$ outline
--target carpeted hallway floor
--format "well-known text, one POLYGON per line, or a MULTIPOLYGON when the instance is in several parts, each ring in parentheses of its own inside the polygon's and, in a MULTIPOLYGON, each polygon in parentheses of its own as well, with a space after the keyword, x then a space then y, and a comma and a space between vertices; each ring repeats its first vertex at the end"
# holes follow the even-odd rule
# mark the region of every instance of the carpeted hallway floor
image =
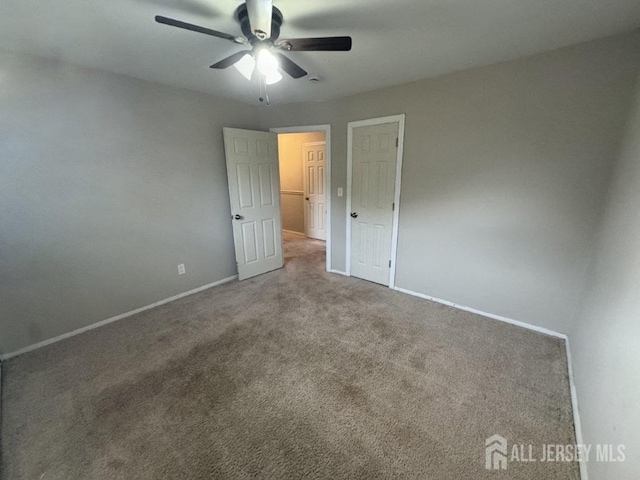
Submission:
POLYGON ((3 366, 2 439, 2 479, 51 479, 270 478, 380 479, 384 478, 457 479, 579 479, 576 463, 509 463, 508 471, 485 471, 485 438, 498 433, 514 444, 575 444, 564 343, 558 339, 406 295, 367 282, 324 272, 324 242, 286 237, 286 268, 253 279, 217 287, 7 361, 3 366))

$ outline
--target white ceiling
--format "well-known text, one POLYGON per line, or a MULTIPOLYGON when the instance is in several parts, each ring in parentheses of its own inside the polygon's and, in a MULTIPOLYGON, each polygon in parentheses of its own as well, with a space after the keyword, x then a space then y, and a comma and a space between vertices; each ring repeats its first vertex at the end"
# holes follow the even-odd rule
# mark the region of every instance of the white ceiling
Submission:
MULTIPOLYGON (((309 72, 319 74, 322 82, 314 84, 305 79, 295 80, 288 78, 269 89, 273 103, 325 100, 399 84, 467 68, 499 62, 640 27, 640 0, 349 0, 274 0, 275 4, 284 14, 281 38, 315 36, 352 35, 354 44, 352 52, 296 52, 287 54, 309 72)), ((219 39, 154 23, 154 15, 160 14, 233 34, 240 34, 239 26, 232 18, 240 0, 0 0, 0 48, 33 54, 258 104, 257 86, 249 83, 233 68, 222 71, 210 70, 209 65, 244 47, 219 39)))

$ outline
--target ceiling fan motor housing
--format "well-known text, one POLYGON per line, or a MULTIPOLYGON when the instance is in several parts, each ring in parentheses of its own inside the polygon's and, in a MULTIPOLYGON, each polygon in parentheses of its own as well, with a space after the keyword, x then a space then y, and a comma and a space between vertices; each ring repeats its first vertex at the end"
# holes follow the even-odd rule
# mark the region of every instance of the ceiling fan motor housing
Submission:
POLYGON ((236 18, 240 24, 241 30, 244 35, 253 46, 254 42, 268 41, 272 43, 276 41, 280 34, 280 30, 283 20, 283 16, 279 9, 274 6, 272 10, 272 14, 271 35, 269 39, 264 38, 260 38, 253 33, 251 29, 248 12, 246 4, 242 4, 236 11, 236 18))

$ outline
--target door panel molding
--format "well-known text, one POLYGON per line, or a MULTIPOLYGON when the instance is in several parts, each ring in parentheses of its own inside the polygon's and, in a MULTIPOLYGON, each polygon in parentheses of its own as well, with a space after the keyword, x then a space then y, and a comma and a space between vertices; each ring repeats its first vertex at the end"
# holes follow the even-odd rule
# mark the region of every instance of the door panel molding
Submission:
POLYGON ((231 219, 239 281, 283 267, 284 262, 281 229, 280 190, 277 143, 277 137, 273 133, 224 127, 223 131, 231 212, 231 219))
POLYGON ((327 206, 326 177, 326 141, 303 142, 301 155, 302 160, 304 192, 305 196, 304 213, 304 226, 306 237, 326 240, 327 235, 326 228, 327 206), (315 158, 307 158, 308 153, 315 153, 315 158), (316 192, 316 184, 318 188, 316 192))
POLYGON ((347 162, 346 235, 346 275, 351 276, 351 259, 352 221, 350 215, 352 208, 353 160, 353 140, 355 128, 392 123, 398 123, 398 144, 396 152, 396 170, 394 196, 394 204, 392 226, 391 249, 391 263, 388 287, 395 288, 397 255, 399 218, 401 191, 401 180, 405 126, 405 114, 394 115, 349 122, 347 129, 347 162))

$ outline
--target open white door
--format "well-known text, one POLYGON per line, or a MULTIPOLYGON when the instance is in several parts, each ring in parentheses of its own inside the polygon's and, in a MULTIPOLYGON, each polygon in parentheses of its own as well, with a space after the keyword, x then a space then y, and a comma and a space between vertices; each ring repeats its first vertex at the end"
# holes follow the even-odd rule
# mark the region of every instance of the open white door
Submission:
POLYGON ((278 162, 277 137, 275 133, 228 128, 223 128, 235 248, 239 281, 283 267, 283 258, 281 226, 279 166, 278 162))
POLYGON ((305 234, 307 237, 321 240, 326 240, 326 198, 327 194, 326 189, 326 167, 325 162, 326 146, 326 142, 303 143, 304 186, 305 202, 304 221, 305 219, 305 234))
POLYGON ((350 219, 351 223, 351 248, 350 271, 353 276, 389 286, 390 280, 394 214, 394 203, 398 144, 399 122, 363 126, 353 129, 352 152, 352 190, 350 219))

